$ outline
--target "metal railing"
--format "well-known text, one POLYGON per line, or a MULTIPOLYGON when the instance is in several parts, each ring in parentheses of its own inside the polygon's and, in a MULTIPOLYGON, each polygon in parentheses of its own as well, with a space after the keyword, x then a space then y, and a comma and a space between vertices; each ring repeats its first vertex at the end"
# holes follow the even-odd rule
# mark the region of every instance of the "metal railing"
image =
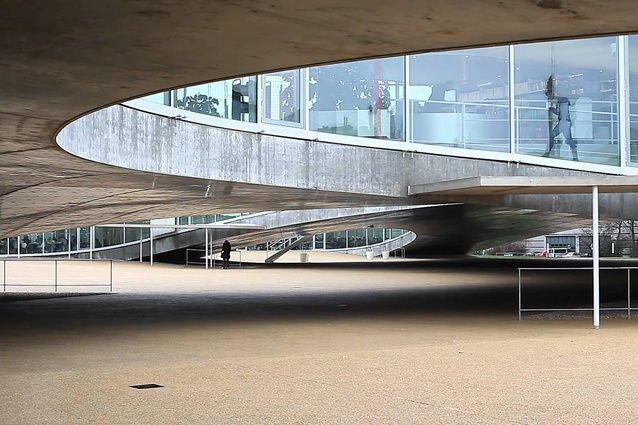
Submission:
POLYGON ((2 281, 3 292, 24 292, 28 289, 32 290, 40 288, 44 290, 51 289, 55 292, 72 288, 82 289, 95 288, 108 288, 108 292, 113 292, 113 260, 67 260, 19 259, 21 260, 0 260, 2 268, 2 281))
MULTIPOLYGON (((559 268, 518 268, 518 321, 522 320, 522 312, 556 312, 579 311, 594 311, 594 307, 576 308, 522 308, 522 277, 523 271, 581 271, 586 270, 593 271, 593 267, 573 267, 569 268, 565 267, 559 268)), ((601 307, 600 311, 627 311, 627 318, 630 319, 632 310, 638 310, 638 307, 631 308, 631 270, 638 270, 638 267, 600 267, 600 271, 607 270, 627 270, 627 307, 601 307)))
MULTIPOLYGON (((207 266, 206 256, 207 254, 206 249, 195 249, 187 248, 186 251, 186 265, 207 266)), ((221 258, 218 259, 219 253, 208 254, 208 263, 213 269, 216 265, 218 261, 221 265, 221 258)), ((242 250, 235 250, 231 252, 231 262, 233 259, 233 253, 238 255, 238 265, 241 269, 242 265, 242 250)))

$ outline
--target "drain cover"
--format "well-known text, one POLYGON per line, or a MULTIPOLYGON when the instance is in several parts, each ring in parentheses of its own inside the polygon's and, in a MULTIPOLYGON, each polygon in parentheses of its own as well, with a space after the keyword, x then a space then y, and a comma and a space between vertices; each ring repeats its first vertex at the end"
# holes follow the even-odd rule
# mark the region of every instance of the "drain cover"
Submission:
POLYGON ((164 386, 152 383, 150 384, 143 384, 129 386, 132 388, 139 389, 147 389, 160 388, 164 387, 164 386))

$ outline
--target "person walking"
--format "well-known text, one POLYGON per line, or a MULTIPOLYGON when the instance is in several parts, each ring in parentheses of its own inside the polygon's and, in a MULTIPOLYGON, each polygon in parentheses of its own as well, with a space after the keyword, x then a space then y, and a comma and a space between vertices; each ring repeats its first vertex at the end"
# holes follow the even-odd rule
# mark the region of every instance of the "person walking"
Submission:
POLYGON ((222 264, 222 268, 224 269, 228 269, 229 267, 229 262, 230 256, 231 246, 228 240, 225 240, 222 245, 221 252, 222 264))

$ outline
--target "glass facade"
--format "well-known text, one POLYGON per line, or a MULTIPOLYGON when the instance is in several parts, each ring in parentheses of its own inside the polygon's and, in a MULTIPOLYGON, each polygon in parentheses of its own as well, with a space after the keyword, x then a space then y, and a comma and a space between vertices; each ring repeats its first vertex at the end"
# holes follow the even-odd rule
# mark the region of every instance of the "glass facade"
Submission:
MULTIPOLYGON (((534 163, 557 165, 555 160, 564 160, 564 167, 572 167, 567 161, 613 167, 638 165, 638 36, 630 35, 488 47, 375 59, 282 71, 188 87, 145 97, 148 101, 215 117, 303 128, 312 132, 336 135, 332 140, 339 142, 346 136, 412 143, 407 149, 453 155, 489 157, 464 151, 496 152, 500 160, 523 161, 526 156, 534 163)), ((309 134, 309 138, 331 141, 329 136, 309 134)), ((365 146, 365 141, 351 141, 365 146)))
MULTIPOLYGON (((150 228, 146 227, 140 228, 119 226, 94 226, 59 230, 48 232, 35 233, 16 237, 0 239, 0 255, 20 256, 36 255, 71 256, 80 252, 97 251, 124 244, 136 243, 150 238, 150 228), (93 234, 93 246, 89 243, 93 234)), ((397 229, 366 228, 313 235, 312 240, 303 244, 299 249, 337 249, 358 248, 382 243, 391 239, 397 238, 408 231, 397 229)), ((175 217, 175 224, 193 225, 214 223, 239 217, 244 214, 238 213, 181 217, 175 217)), ((140 224, 145 225, 152 223, 148 220, 124 223, 130 225, 140 224)), ((248 249, 267 249, 270 244, 262 244, 248 249)))

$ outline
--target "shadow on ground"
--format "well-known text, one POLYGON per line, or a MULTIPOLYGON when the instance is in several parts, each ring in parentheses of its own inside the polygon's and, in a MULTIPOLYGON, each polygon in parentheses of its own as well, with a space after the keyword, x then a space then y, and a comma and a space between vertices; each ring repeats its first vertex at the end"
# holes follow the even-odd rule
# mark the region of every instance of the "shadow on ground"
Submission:
MULTIPOLYGON (((581 267, 591 267, 591 262, 494 261, 481 261, 466 259, 457 259, 424 263, 378 264, 338 264, 312 265, 313 269, 334 270, 334 278, 339 280, 339 271, 376 268, 386 271, 395 269, 416 271, 422 273, 449 273, 449 281, 438 285, 396 288, 389 282, 387 287, 370 289, 348 289, 347 281, 338 289, 321 289, 304 286, 302 274, 312 272, 304 265, 285 264, 274 267, 290 271, 291 279, 298 279, 299 283, 288 290, 248 292, 244 291, 172 294, 5 294, 0 297, 0 332, 8 328, 37 328, 44 329, 72 324, 107 326, 111 325, 170 324, 192 321, 205 321, 213 323, 277 320, 307 320, 332 318, 397 316, 401 315, 448 316, 501 316, 517 318, 519 297, 518 286, 518 267, 525 267, 581 267), (476 283, 455 284, 460 275, 475 277, 476 283)), ((592 270, 535 270, 523 273, 522 299, 524 308, 573 308, 592 307, 592 270)), ((627 270, 611 270, 601 272, 601 305, 627 307, 627 270)), ((608 261, 604 266, 611 267, 619 265, 608 261)), ((635 265, 623 261, 622 266, 635 265)), ((638 298, 631 302, 638 306, 638 298)), ((638 286, 633 292, 638 294, 638 286)))

